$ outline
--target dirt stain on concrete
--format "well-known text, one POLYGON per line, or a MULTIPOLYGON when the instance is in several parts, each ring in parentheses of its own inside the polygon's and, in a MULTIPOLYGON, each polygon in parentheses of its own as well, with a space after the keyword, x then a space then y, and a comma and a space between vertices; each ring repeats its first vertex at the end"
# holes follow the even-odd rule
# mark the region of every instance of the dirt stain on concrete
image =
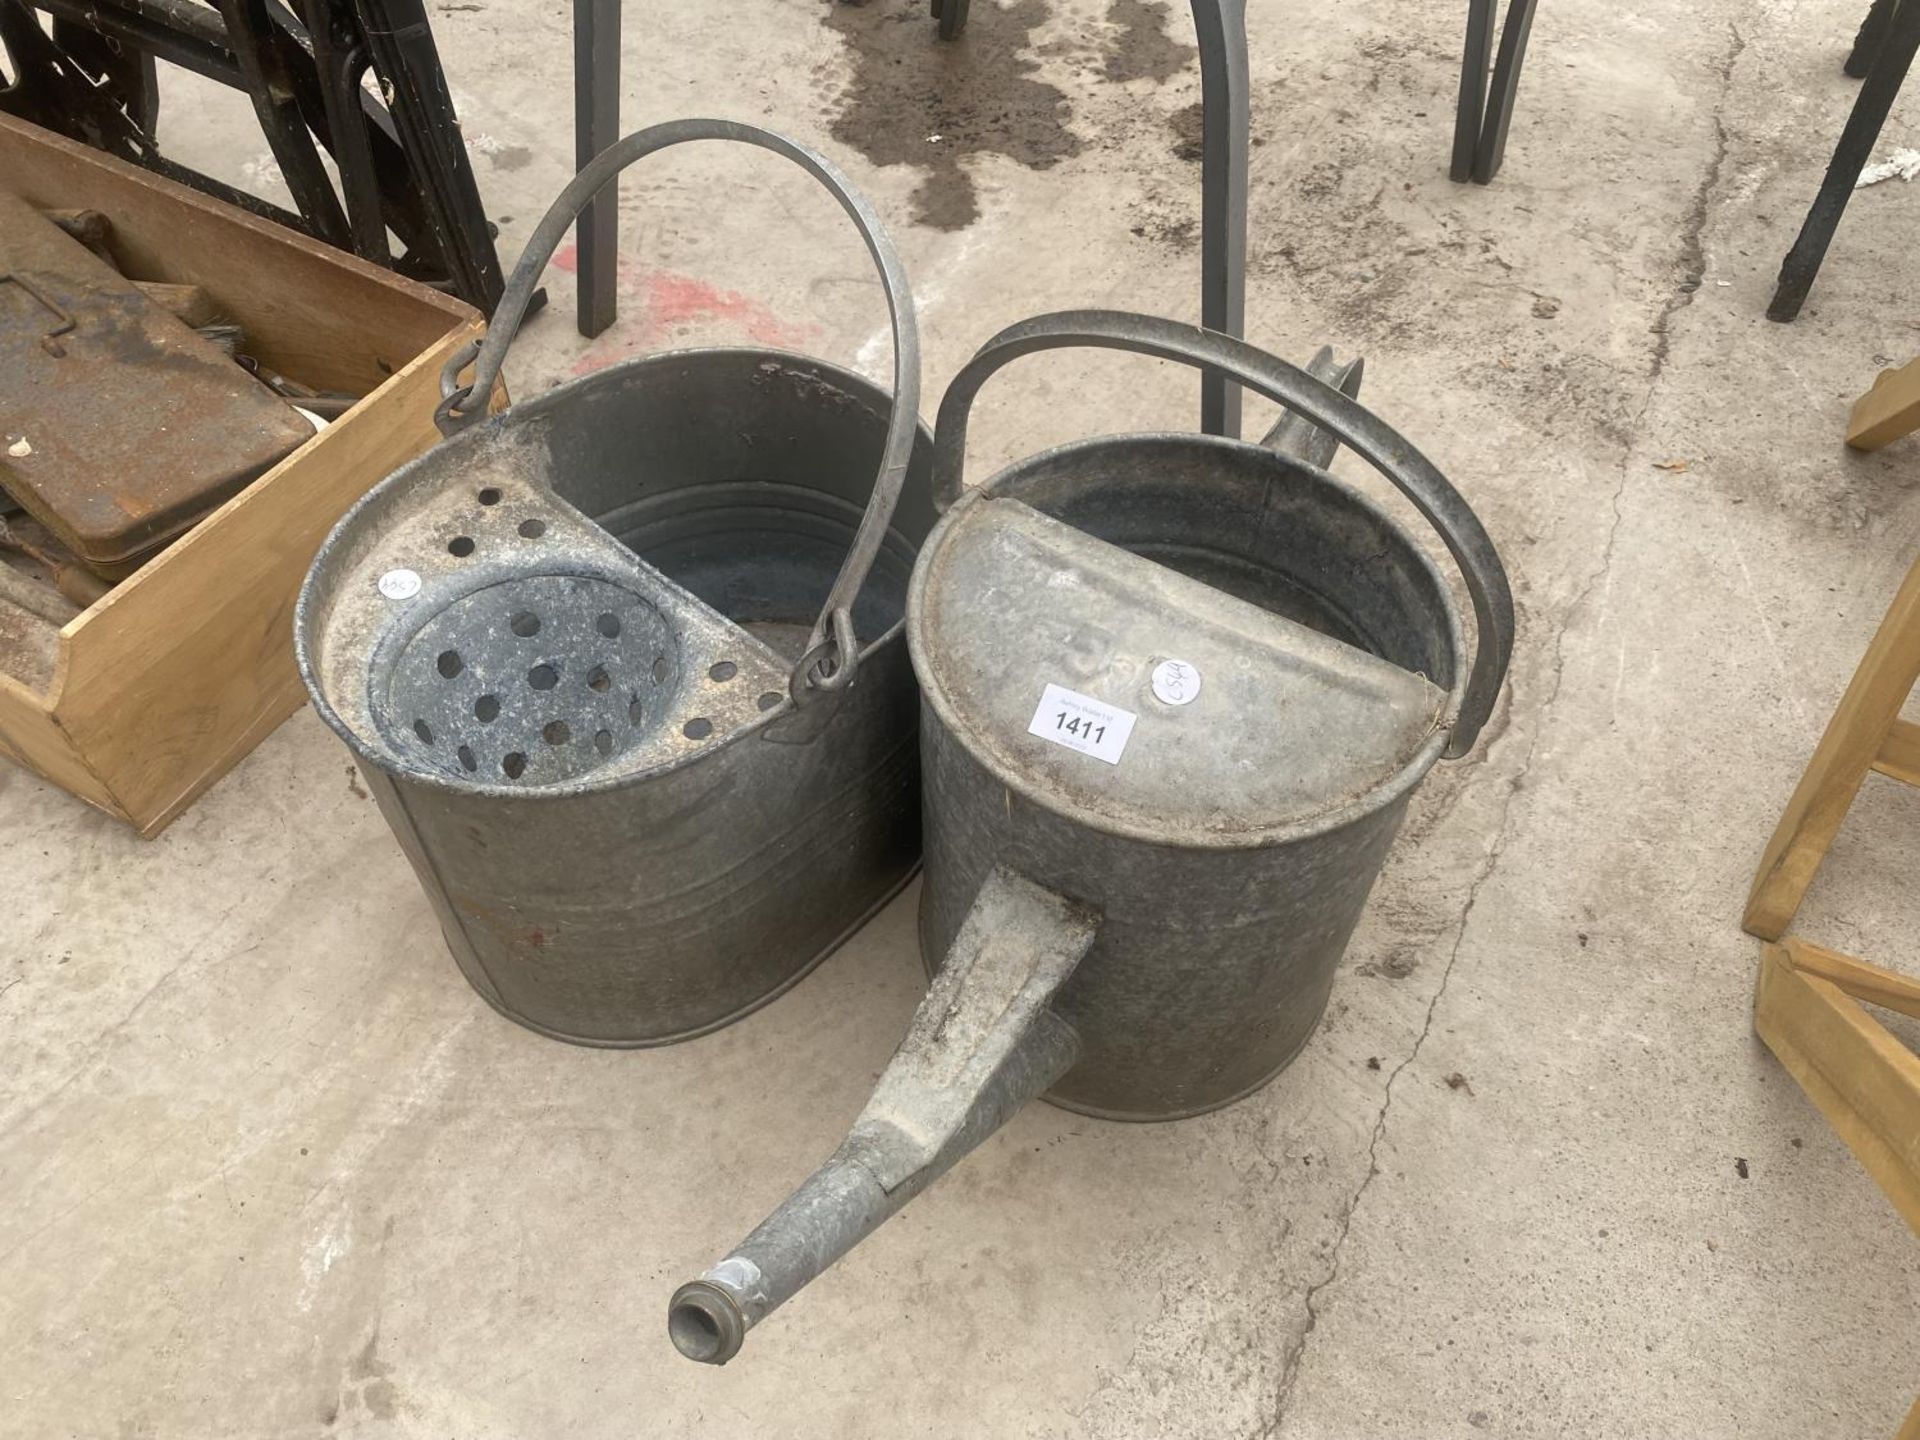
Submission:
POLYGON ((1113 0, 1106 19, 1119 29, 1119 39, 1106 56, 1104 76, 1111 81, 1151 80, 1159 84, 1185 72, 1196 54, 1195 47, 1176 40, 1166 31, 1170 15, 1169 6, 1161 0, 1113 0))
MULTIPOLYGON (((956 41, 941 42, 923 4, 880 6, 868 0, 828 0, 827 24, 845 40, 849 54, 820 66, 814 77, 820 99, 835 111, 830 134, 881 166, 912 165, 926 172, 912 198, 914 222, 947 232, 964 229, 980 216, 978 191, 962 162, 978 155, 999 154, 1029 169, 1045 170, 1082 152, 1082 143, 1067 126, 1072 110, 1065 92, 1039 78, 1040 62, 1030 54, 1032 35, 1048 18, 1047 0, 1019 0, 1001 7, 976 0, 966 33, 956 41)), ((1119 4, 1154 8, 1140 0, 1119 0, 1119 4)))
POLYGON ((1204 129, 1205 111, 1203 102, 1197 100, 1175 112, 1166 121, 1172 140, 1172 152, 1177 159, 1192 164, 1202 163, 1204 156, 1204 129))
POLYGON ((377 1322, 364 1346, 348 1361, 337 1397, 324 1408, 320 1416, 321 1425, 330 1429, 345 1422, 345 1428, 356 1429, 369 1417, 376 1421, 390 1421, 396 1418, 399 1408, 397 1390, 391 1377, 393 1367, 379 1355, 379 1331, 377 1322))

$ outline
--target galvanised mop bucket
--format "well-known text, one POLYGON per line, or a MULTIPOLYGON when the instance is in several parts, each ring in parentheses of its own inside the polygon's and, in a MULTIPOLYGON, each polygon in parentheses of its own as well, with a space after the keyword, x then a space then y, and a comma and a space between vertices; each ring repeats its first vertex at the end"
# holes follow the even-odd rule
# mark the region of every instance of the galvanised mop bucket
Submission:
POLYGON ((724 1363, 752 1327, 1037 1095, 1087 1114, 1134 1121, 1191 1117, 1262 1087, 1297 1054, 1322 1015, 1338 963, 1414 791, 1436 759, 1468 752, 1495 704, 1511 648, 1513 614, 1505 574, 1481 523, 1430 461, 1345 394, 1237 340, 1181 324, 1112 312, 1077 312, 1029 320, 991 340, 948 388, 936 429, 934 495, 949 508, 922 550, 908 601, 908 636, 921 689, 927 861, 920 916, 922 954, 938 968, 906 1038, 841 1149, 729 1256, 672 1298, 669 1335, 690 1358, 724 1363), (1275 433, 1284 450, 1194 434, 1128 435, 1066 445, 1015 465, 962 496, 961 473, 969 408, 982 382, 1017 357, 1070 344, 1130 350, 1209 368, 1296 411, 1275 433), (1352 447, 1410 498, 1454 555, 1474 605, 1477 643, 1471 659, 1449 588, 1412 533, 1323 469, 1336 440, 1352 447))
POLYGON ((896 892, 917 865, 920 838, 915 685, 902 633, 906 590, 917 547, 934 521, 926 480, 930 441, 917 419, 918 347, 910 291, 893 248, 870 208, 821 155, 779 135, 732 122, 687 119, 637 132, 600 155, 563 191, 528 243, 485 341, 449 363, 439 417, 447 441, 382 482, 344 517, 320 551, 298 602, 296 656, 317 710, 350 746, 436 910, 454 957, 477 991, 511 1018, 558 1039, 639 1047, 690 1038, 735 1020, 790 986, 896 892), (628 163, 673 144, 715 138, 756 145, 792 160, 821 182, 857 225, 885 283, 895 346, 893 395, 834 365, 769 350, 700 349, 625 361, 486 419, 484 408, 539 274, 581 206, 628 163))

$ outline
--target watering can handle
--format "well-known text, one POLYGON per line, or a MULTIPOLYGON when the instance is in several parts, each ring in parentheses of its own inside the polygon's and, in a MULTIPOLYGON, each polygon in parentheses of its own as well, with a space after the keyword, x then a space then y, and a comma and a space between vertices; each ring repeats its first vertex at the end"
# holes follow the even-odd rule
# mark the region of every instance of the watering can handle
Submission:
POLYGON ((1377 416, 1326 383, 1236 338, 1183 323, 1118 311, 1063 311, 1018 322, 990 339, 955 377, 942 398, 936 425, 932 485, 936 507, 943 511, 962 494, 967 427, 974 398, 987 379, 1008 362, 1039 351, 1068 347, 1119 349, 1179 361, 1224 375, 1301 415, 1366 459, 1411 500, 1447 546, 1462 572, 1476 616, 1476 648, 1469 679, 1446 753, 1453 758, 1468 752, 1491 713, 1505 675, 1513 641, 1514 615, 1507 575, 1488 535, 1467 503, 1431 462, 1377 416))
POLYGON ((875 211, 828 159, 806 146, 760 127, 719 119, 682 119, 649 127, 622 138, 583 167, 556 198, 531 235, 506 284, 484 341, 471 341, 448 359, 441 377, 442 400, 434 416, 443 434, 450 437, 483 418, 488 406, 473 397, 490 397, 537 283, 558 244, 587 203, 626 166, 654 152, 693 140, 730 140, 764 148, 795 162, 831 193, 856 226, 881 275, 891 319, 894 356, 893 401, 883 454, 871 497, 794 675, 793 688, 843 689, 852 679, 859 656, 851 625, 851 609, 878 554, 893 515, 917 437, 920 356, 912 293, 902 264, 875 211), (473 379, 463 386, 457 377, 471 363, 473 379))

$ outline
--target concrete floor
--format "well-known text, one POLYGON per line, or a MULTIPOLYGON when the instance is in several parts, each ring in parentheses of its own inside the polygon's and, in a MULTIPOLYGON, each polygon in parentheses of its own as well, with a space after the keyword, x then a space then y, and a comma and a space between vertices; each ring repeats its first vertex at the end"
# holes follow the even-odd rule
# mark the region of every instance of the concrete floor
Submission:
MULTIPOLYGON (((1748 1026, 1757 947, 1736 922, 1757 853, 1920 537, 1915 440, 1864 458, 1838 444, 1847 405, 1880 367, 1920 352, 1913 285, 1920 188, 1895 181, 1858 195, 1807 313, 1791 328, 1761 318, 1772 282, 1855 90, 1838 68, 1866 0, 1549 0, 1541 9, 1506 172, 1487 190, 1444 178, 1462 6, 1437 0, 1251 0, 1255 129, 1250 335, 1293 358, 1326 341, 1368 356, 1367 398, 1441 464, 1480 509, 1511 567, 1521 620, 1508 701, 1477 753, 1431 778, 1374 895, 1317 1038, 1276 1084, 1229 1111, 1176 1125, 1123 1128, 1036 1106, 764 1327, 725 1371, 679 1360, 662 1333, 665 1297, 762 1216, 836 1141, 901 1032, 919 991, 910 892, 789 996, 727 1032, 662 1052, 603 1053, 552 1044, 497 1017, 458 978, 414 880, 338 742, 303 711, 155 843, 143 843, 25 773, 0 767, 10 917, 0 955, 0 1436, 117 1436, 1891 1436, 1920 1377, 1920 1249, 1748 1026)), ((978 0, 970 38, 944 50, 907 0, 629 3, 625 103, 630 124, 696 112, 763 120, 824 144, 891 217, 919 291, 929 357, 923 414, 972 347, 1013 318, 1079 304, 1197 313, 1190 25, 1171 0, 978 0)), ((562 268, 509 373, 522 395, 629 351, 708 337, 802 346, 885 373, 878 293, 836 211, 770 158, 703 147, 649 164, 626 183, 625 314, 617 334, 583 345, 562 268)), ((437 4, 434 19, 485 191, 512 255, 570 166, 568 6, 556 0, 437 4)), ((987 392, 975 473, 1048 442, 1117 428, 1191 424, 1195 384, 1170 366, 1068 354, 1023 364, 987 392)), ((1803 914, 1802 931, 1889 964, 1920 954, 1910 863, 1920 796, 1871 780, 1803 914)), ((177 85, 162 130, 179 156, 261 179, 260 139, 235 97, 177 85)), ((1914 143, 1917 90, 1881 145, 1914 143)))

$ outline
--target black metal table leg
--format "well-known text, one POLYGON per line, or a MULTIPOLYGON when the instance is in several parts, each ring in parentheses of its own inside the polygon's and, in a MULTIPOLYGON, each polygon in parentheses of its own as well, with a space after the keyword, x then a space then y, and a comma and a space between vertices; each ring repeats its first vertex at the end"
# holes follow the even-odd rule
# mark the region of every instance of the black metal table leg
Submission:
POLYGON ((319 157, 318 149, 300 112, 286 55, 281 49, 281 33, 269 23, 263 0, 220 0, 229 39, 261 126, 290 195, 316 237, 341 248, 352 248, 352 235, 348 220, 319 157))
POLYGON ((1473 182, 1485 185, 1491 182, 1502 165, 1521 71, 1538 0, 1513 0, 1507 14, 1475 155, 1472 176, 1473 182))
MULTIPOLYGON (((1201 320, 1207 328, 1243 339, 1245 328, 1245 264, 1250 127, 1250 83, 1245 21, 1245 0, 1190 0, 1198 41, 1203 101, 1201 320)), ((1240 388, 1210 372, 1202 380, 1201 427, 1204 433, 1239 437, 1241 427, 1240 388)), ((969 0, 931 0, 942 39, 956 36, 966 23, 969 0)))
POLYGON ((1518 85, 1538 0, 1511 0, 1501 32, 1497 59, 1493 47, 1496 0, 1470 0, 1449 177, 1457 182, 1491 183, 1503 163, 1518 85))
MULTIPOLYGON (((1203 99, 1202 292, 1202 324, 1209 329, 1243 338, 1245 327, 1245 263, 1250 126, 1249 65, 1245 27, 1245 0, 1190 0, 1199 44, 1203 99)), ((1211 371, 1202 380, 1201 427, 1205 433, 1238 438, 1242 429, 1240 389, 1211 371)))
POLYGON ((1843 67, 1845 75, 1857 79, 1864 79, 1871 69, 1873 61, 1886 39, 1887 31, 1900 0, 1874 0, 1858 32, 1853 47, 1843 67))
POLYGON ((1769 319, 1784 322, 1793 320, 1802 308, 1861 172, 1872 153, 1885 120, 1920 48, 1920 0, 1904 0, 1887 20, 1884 38, 1838 143, 1821 186, 1793 246, 1781 267, 1777 288, 1767 312, 1769 319))
MULTIPOLYGON (((574 56, 576 168, 581 169, 619 137, 622 0, 574 0, 574 56)), ((576 225, 577 269, 577 326, 581 335, 591 338, 603 332, 615 319, 617 310, 618 195, 611 189, 582 209, 576 225)))
POLYGON ((1454 182, 1466 182, 1471 178, 1481 129, 1493 52, 1495 0, 1470 0, 1457 108, 1450 177, 1454 182))
POLYGON ((505 288, 492 237, 433 40, 423 0, 352 0, 374 69, 381 79, 399 144, 424 201, 423 211, 451 289, 489 313, 505 288))
POLYGON ((325 139, 335 160, 355 254, 384 266, 391 262, 387 219, 383 208, 371 131, 364 106, 363 83, 371 61, 359 41, 349 12, 336 5, 310 6, 308 33, 326 126, 325 139))
POLYGON ((943 40, 957 37, 966 26, 970 0, 931 0, 931 13, 939 23, 938 34, 943 40))

